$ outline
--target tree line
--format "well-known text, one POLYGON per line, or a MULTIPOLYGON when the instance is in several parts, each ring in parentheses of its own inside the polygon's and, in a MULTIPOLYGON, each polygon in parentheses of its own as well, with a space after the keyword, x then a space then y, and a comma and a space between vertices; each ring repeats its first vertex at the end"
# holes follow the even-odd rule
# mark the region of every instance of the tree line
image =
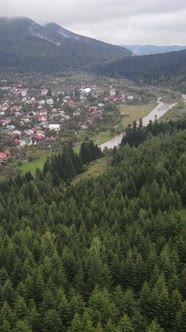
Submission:
POLYGON ((180 89, 184 93, 186 86, 185 82, 186 74, 186 52, 184 49, 183 51, 171 52, 160 54, 139 56, 127 57, 123 57, 115 60, 103 62, 97 66, 95 70, 97 74, 109 76, 119 78, 125 78, 136 82, 141 85, 145 84, 162 85, 170 86, 176 89, 180 89))
POLYGON ((86 165, 102 156, 101 150, 95 145, 92 140, 88 140, 83 142, 80 147, 79 155, 74 152, 73 148, 71 143, 64 145, 63 152, 58 154, 59 155, 55 154, 50 157, 48 157, 44 165, 43 170, 43 175, 46 176, 49 172, 52 177, 54 185, 59 185, 61 180, 64 182, 70 181, 76 175, 80 173, 84 170, 86 165))

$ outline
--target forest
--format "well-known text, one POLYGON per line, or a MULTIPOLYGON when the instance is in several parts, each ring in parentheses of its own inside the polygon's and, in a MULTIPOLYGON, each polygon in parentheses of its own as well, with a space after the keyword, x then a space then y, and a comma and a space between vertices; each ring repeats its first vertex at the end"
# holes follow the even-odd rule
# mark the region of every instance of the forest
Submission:
POLYGON ((76 184, 71 183, 75 166, 77 172, 93 158, 101 157, 98 152, 89 142, 85 142, 78 156, 72 152, 71 147, 66 147, 62 153, 46 162, 43 171, 38 169, 33 177, 29 172, 24 176, 18 176, 1 183, 0 196, 0 331, 5 332, 134 332, 186 332, 186 123, 180 121, 175 123, 150 124, 147 128, 132 126, 126 133, 119 148, 113 150, 108 169, 104 174, 87 180, 83 179, 76 184), (69 172, 69 167, 64 166, 64 152, 71 162, 73 172, 69 172))
POLYGON ((132 80, 141 85, 148 84, 167 86, 170 86, 171 88, 178 89, 184 92, 186 88, 185 80, 186 76, 186 50, 182 50, 184 51, 170 52, 163 54, 148 55, 144 56, 123 57, 115 60, 105 61, 100 64, 95 68, 95 72, 100 75, 104 75, 119 78, 124 78, 132 80))

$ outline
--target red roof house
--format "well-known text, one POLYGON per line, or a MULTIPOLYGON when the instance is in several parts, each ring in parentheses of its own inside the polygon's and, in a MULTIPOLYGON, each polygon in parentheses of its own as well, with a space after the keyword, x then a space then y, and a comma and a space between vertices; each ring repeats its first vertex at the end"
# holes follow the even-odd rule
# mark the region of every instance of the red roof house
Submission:
POLYGON ((7 161, 10 155, 10 152, 7 150, 3 152, 0 152, 0 162, 2 162, 7 161))

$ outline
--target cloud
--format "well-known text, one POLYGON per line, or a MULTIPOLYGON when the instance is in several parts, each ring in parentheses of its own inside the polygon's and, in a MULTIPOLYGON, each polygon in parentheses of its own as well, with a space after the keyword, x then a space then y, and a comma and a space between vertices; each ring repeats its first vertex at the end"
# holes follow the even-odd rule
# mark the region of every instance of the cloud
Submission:
POLYGON ((186 37, 184 31, 186 27, 185 15, 186 13, 186 2, 182 0, 122 0, 62 0, 1 0, 0 5, 1 16, 25 16, 30 17, 40 23, 48 22, 52 21, 73 31, 99 39, 116 44, 138 43, 175 44, 186 44, 186 37))

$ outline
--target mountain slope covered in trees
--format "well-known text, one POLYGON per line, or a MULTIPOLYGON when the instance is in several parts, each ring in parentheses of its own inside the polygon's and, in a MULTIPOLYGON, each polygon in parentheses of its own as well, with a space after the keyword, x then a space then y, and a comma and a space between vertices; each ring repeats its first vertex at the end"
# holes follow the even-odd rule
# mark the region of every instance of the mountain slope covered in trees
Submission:
POLYGON ((14 70, 25 71, 34 70, 49 72, 63 71, 73 69, 85 68, 90 65, 95 64, 107 59, 117 58, 120 56, 130 55, 131 52, 121 47, 112 45, 91 39, 87 42, 85 37, 80 39, 71 38, 74 34, 68 31, 72 36, 68 38, 47 26, 42 26, 30 19, 26 18, 0 18, 0 67, 16 68, 14 70))
POLYGON ((104 175, 87 181, 81 180, 78 184, 65 186, 62 180, 55 185, 50 168, 42 172, 38 170, 33 178, 30 174, 1 183, 0 192, 0 230, 1 234, 0 253, 0 321, 1 331, 47 332, 51 331, 58 332, 96 332, 100 331, 111 332, 156 332, 182 332, 186 330, 186 228, 185 224, 186 206, 186 151, 185 147, 186 137, 186 122, 170 124, 150 124, 147 129, 131 129, 133 134, 127 132, 127 141, 123 140, 123 144, 118 150, 114 149, 111 165, 104 175), (136 144, 136 135, 140 136, 140 131, 144 132, 148 131, 148 140, 144 137, 136 144))
POLYGON ((173 87, 178 87, 185 92, 186 86, 186 50, 182 50, 184 51, 173 52, 162 54, 142 56, 136 56, 124 58, 121 58, 115 61, 107 61, 97 67, 96 72, 102 75, 106 75, 114 77, 120 77, 130 79, 142 84, 144 83, 149 84, 162 84, 169 85, 173 87))

